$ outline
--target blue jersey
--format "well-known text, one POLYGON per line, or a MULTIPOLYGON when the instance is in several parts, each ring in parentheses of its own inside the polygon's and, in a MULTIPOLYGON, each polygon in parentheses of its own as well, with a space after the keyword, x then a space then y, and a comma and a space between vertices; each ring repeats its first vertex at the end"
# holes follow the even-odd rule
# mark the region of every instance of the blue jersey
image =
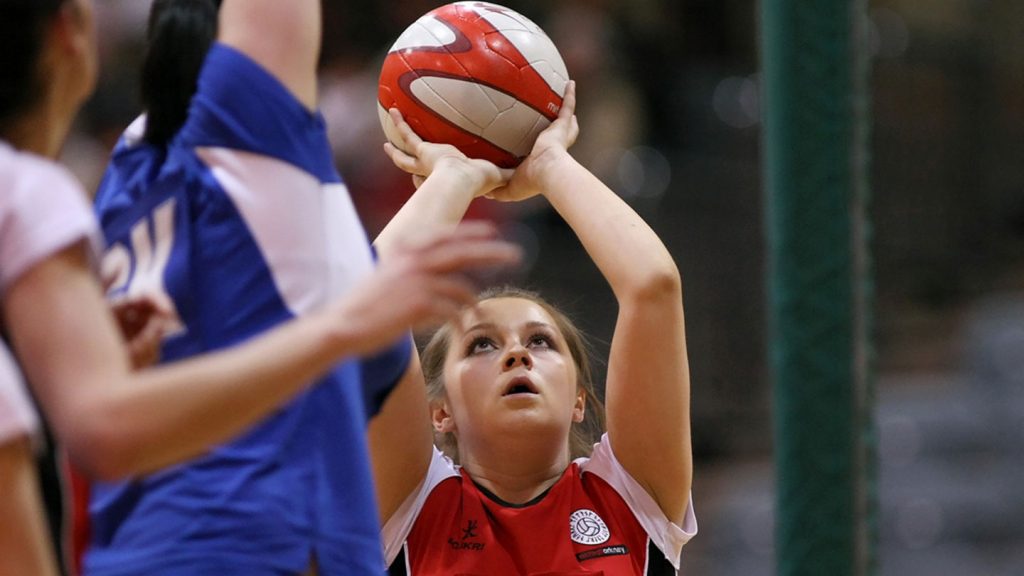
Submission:
MULTIPOLYGON (((112 280, 111 295, 147 293, 164 299, 174 312, 173 327, 162 348, 163 361, 173 361, 238 343, 344 294, 373 268, 373 254, 345 187, 334 166, 322 116, 308 111, 281 83, 245 55, 224 45, 215 45, 208 55, 186 124, 166 149, 146 145, 129 131, 119 144, 97 195, 96 207, 108 246, 103 272, 112 280)), ((341 363, 322 380, 234 440, 186 463, 131 482, 94 485, 90 505, 92 543, 85 557, 85 574, 237 574, 256 575, 303 573, 314 555, 321 574, 383 574, 382 550, 365 431, 367 421, 408 365, 412 341, 405 339, 373 360, 341 363)))

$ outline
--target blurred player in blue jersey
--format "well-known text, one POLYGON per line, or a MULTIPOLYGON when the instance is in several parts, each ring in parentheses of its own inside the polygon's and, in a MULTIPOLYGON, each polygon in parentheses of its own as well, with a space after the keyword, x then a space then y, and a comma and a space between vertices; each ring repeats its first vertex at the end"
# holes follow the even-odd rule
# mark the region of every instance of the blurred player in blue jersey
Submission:
MULTIPOLYGON (((509 247, 493 243, 493 231, 467 229, 406 246, 403 254, 376 268, 349 292, 306 315, 227 350, 140 372, 130 373, 129 356, 102 294, 93 264, 98 263, 98 227, 80 183, 54 161, 80 107, 95 85, 98 58, 92 0, 0 0, 0 213, 0 461, 0 574, 52 575, 57 570, 43 532, 38 489, 34 486, 30 443, 37 421, 26 401, 26 383, 72 461, 91 476, 107 478, 141 475, 204 453, 210 445, 233 437, 292 398, 342 359, 373 353, 406 333, 409 326, 448 316, 461 304, 472 300, 472 289, 459 273, 471 267, 509 262, 509 247)), ((140 249, 130 272, 141 274, 164 256, 140 249)), ((158 567, 137 569, 139 562, 129 554, 110 572, 159 573, 158 567)), ((143 313, 121 318, 144 336, 153 332, 143 313)), ((144 229, 134 246, 146 243, 144 229)), ((120 309, 144 312, 134 306, 120 309)), ((241 481, 227 488, 240 489, 241 481)))
MULTIPOLYGON (((321 37, 320 0, 224 0, 218 20, 213 0, 156 0, 150 20, 150 45, 143 75, 144 116, 128 128, 116 149, 95 201, 108 249, 102 262, 112 300, 146 295, 156 300, 168 318, 161 358, 172 361, 241 343, 295 317, 305 315, 353 289, 375 269, 374 258, 347 191, 334 166, 323 120, 317 109, 316 69, 321 37)), ((180 466, 123 483, 94 484, 90 506, 92 538, 84 562, 87 575, 242 574, 381 574, 384 569, 365 428, 399 378, 419 371, 411 356, 411 339, 406 335, 372 358, 339 364, 321 381, 234 440, 180 466)), ((395 285, 381 287, 377 300, 351 315, 354 328, 394 309, 394 325, 410 325, 404 307, 442 304, 453 313, 463 286, 451 280, 415 286, 395 276, 395 285), (424 288, 435 295, 424 303, 424 288)), ((438 241, 423 241, 386 265, 445 266, 438 241)))

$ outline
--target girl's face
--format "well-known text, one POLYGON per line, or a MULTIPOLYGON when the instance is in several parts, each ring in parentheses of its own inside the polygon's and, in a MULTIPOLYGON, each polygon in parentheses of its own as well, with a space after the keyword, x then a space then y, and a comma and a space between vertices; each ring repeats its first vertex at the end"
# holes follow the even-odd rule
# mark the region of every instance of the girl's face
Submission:
POLYGON ((61 121, 70 125, 82 105, 94 91, 98 75, 99 57, 94 0, 65 0, 54 15, 46 30, 45 42, 40 59, 40 78, 48 85, 47 92, 51 92, 61 116, 61 121))
POLYGON ((76 68, 80 76, 80 96, 83 101, 94 91, 98 74, 99 63, 98 42, 95 13, 95 8, 93 0, 68 0, 72 7, 74 26, 74 43, 77 49, 78 64, 76 68))
POLYGON ((540 432, 553 438, 568 437, 571 424, 583 420, 585 394, 576 387, 577 371, 567 344, 550 315, 537 303, 521 298, 505 297, 485 300, 466 312, 454 327, 444 369, 446 394, 442 407, 433 409, 435 427, 442 432, 455 432, 461 448, 473 443, 468 439, 504 434, 540 432))

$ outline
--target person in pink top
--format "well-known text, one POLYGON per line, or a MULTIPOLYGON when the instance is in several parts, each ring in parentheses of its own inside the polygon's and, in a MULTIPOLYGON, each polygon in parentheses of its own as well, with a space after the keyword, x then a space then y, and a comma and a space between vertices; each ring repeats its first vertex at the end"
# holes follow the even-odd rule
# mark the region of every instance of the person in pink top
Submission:
POLYGON ((0 573, 19 573, 21 568, 32 568, 36 574, 51 574, 57 568, 47 543, 40 491, 32 448, 39 424, 16 365, 5 343, 0 343, 0 518, 4 519, 4 536, 0 538, 0 573))
POLYGON ((367 355, 405 335, 410 327, 446 319, 472 298, 474 289, 464 273, 475 268, 508 265, 518 260, 519 249, 497 239, 493 227, 472 226, 435 234, 416 243, 404 243, 349 291, 330 303, 232 349, 165 366, 132 373, 129 356, 95 272, 97 225, 80 184, 54 161, 79 108, 94 88, 98 63, 93 0, 0 0, 0 219, 0 329, 3 335, 0 365, 0 574, 49 576, 58 570, 44 532, 31 458, 31 440, 36 420, 27 401, 29 387, 73 464, 95 478, 123 478, 151 471, 203 453, 210 446, 235 436, 297 394, 342 359, 367 355))
POLYGON ((394 109, 391 113, 403 140, 384 146, 394 162, 420 182, 435 171, 454 164, 477 177, 478 186, 450 190, 423 183, 376 242, 385 256, 395 241, 430 229, 454 226, 475 196, 513 202, 542 195, 571 228, 612 289, 620 308, 607 362, 607 431, 593 447, 581 427, 598 423, 599 412, 582 337, 565 315, 535 294, 510 287, 489 291, 435 333, 421 353, 425 385, 406 382, 393 394, 369 429, 390 574, 432 575, 545 576, 603 573, 607 575, 676 574, 683 546, 697 531, 690 495, 692 468, 689 408, 689 379, 680 275, 671 255, 654 232, 630 207, 566 152, 578 135, 574 86, 570 84, 558 119, 540 135, 529 157, 509 176, 483 160, 469 160, 452 147, 422 142, 394 109))

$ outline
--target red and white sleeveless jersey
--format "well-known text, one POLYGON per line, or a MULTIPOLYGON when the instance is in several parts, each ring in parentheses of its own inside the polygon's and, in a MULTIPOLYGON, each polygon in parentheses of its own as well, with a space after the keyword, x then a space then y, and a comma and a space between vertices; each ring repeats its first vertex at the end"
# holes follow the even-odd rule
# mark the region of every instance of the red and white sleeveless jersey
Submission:
POLYGON ((390 573, 413 576, 563 576, 587 574, 622 575, 676 574, 683 545, 698 531, 692 505, 688 505, 682 527, 670 522, 652 498, 622 467, 614 457, 606 434, 594 448, 592 457, 575 460, 549 490, 531 502, 519 505, 504 502, 478 485, 436 450, 425 481, 387 522, 382 531, 390 573))

